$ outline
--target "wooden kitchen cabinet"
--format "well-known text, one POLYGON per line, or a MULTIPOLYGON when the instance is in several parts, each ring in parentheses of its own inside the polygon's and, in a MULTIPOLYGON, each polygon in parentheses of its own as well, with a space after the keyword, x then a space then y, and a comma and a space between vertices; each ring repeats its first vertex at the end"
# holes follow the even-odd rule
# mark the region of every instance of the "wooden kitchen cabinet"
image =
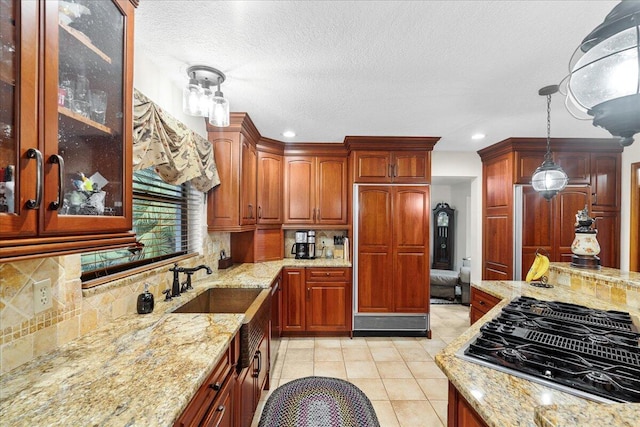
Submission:
POLYGON ((314 225, 344 225, 348 224, 347 209, 347 157, 303 156, 285 156, 284 189, 284 224, 314 225))
POLYGON ((237 406, 236 417, 237 421, 236 425, 240 427, 250 427, 260 398, 261 393, 267 383, 269 369, 268 336, 264 335, 250 365, 242 370, 239 374, 237 382, 237 406))
POLYGON ((218 128, 207 124, 208 140, 212 143, 214 150, 214 155, 221 183, 209 191, 207 201, 207 212, 208 230, 213 231, 225 231, 236 232, 254 230, 257 217, 256 201, 257 197, 257 155, 256 142, 259 138, 259 134, 249 116, 245 113, 231 113, 230 126, 225 128, 218 128))
POLYGON ((482 317, 489 311, 497 304, 501 301, 500 299, 491 295, 472 286, 471 289, 470 320, 470 324, 472 324, 482 317))
POLYGON ((542 162, 546 146, 546 140, 542 138, 511 138, 479 151, 483 164, 483 280, 512 280, 518 276, 524 277, 535 256, 535 251, 539 248, 548 251, 552 262, 571 262, 570 246, 575 236, 575 214, 587 205, 591 217, 600 218, 601 225, 596 221, 599 242, 604 242, 600 256, 602 266, 619 268, 620 218, 620 163, 622 148, 612 139, 552 139, 551 144, 554 160, 564 168, 570 179, 568 187, 550 201, 546 200, 530 188, 531 175, 542 162), (514 224, 522 227, 521 243, 522 262, 520 271, 515 271, 514 247, 515 241, 514 224), (514 200, 514 185, 522 185, 522 201, 514 200), (522 212, 522 225, 517 222, 520 218, 517 212, 522 212))
POLYGON ((449 382, 448 402, 447 425, 449 427, 487 427, 487 425, 484 421, 451 382, 449 382))
POLYGON ((351 268, 308 268, 284 268, 282 299, 282 330, 284 336, 317 335, 345 335, 351 332, 352 303, 351 274, 351 268))
POLYGON ((430 198, 428 186, 396 186, 380 185, 360 187, 356 196, 359 208, 358 229, 358 312, 377 313, 429 313, 429 250, 430 198))
POLYGON ((283 155, 258 150, 258 154, 257 205, 257 224, 282 224, 283 220, 282 210, 283 212, 283 155))
POLYGON ((0 260, 16 260, 126 246, 135 242, 135 236, 130 232, 132 224, 132 89, 134 13, 137 0, 77 1, 91 13, 91 26, 79 19, 74 28, 68 25, 70 18, 59 11, 58 1, 15 1, 2 2, 2 40, 18 50, 0 65, 0 93, 2 100, 0 115, 3 132, 0 138, 0 260), (90 109, 89 93, 107 92, 106 110, 90 109), (97 188, 77 188, 74 182, 81 182, 80 172, 95 183, 97 188), (75 82, 75 100, 68 98, 70 82, 75 82))
POLYGON ((420 151, 357 151, 354 153, 355 159, 355 178, 354 182, 361 183, 428 183, 431 177, 430 166, 430 151, 422 150, 420 151))
POLYGON ((234 402, 235 403, 234 393, 236 385, 236 375, 235 368, 239 351, 239 340, 236 334, 232 339, 231 343, 225 350, 221 359, 191 400, 181 415, 174 423, 174 427, 217 426, 235 426, 234 402))

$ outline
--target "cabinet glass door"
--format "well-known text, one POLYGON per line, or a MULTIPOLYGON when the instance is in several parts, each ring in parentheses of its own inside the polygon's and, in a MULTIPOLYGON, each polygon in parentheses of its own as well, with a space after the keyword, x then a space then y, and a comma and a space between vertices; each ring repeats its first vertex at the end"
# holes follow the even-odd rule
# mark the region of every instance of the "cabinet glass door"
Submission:
POLYGON ((57 102, 46 111, 57 111, 56 127, 48 128, 49 120, 45 123, 46 164, 45 195, 46 210, 45 230, 81 230, 86 227, 108 227, 109 219, 96 222, 96 217, 122 217, 126 191, 123 185, 131 185, 124 170, 125 136, 125 102, 123 90, 125 77, 125 16, 115 1, 94 0, 57 1, 57 11, 47 11, 48 22, 55 17, 58 45, 55 74, 47 72, 45 63, 46 88, 49 92, 45 102, 57 102))
POLYGON ((16 181, 16 168, 18 164, 18 147, 16 135, 17 115, 15 104, 17 92, 16 84, 17 76, 17 61, 16 57, 17 35, 16 19, 17 11, 17 5, 15 1, 9 0, 0 0, 0 117, 0 213, 11 214, 16 213, 16 200, 17 196, 16 181))

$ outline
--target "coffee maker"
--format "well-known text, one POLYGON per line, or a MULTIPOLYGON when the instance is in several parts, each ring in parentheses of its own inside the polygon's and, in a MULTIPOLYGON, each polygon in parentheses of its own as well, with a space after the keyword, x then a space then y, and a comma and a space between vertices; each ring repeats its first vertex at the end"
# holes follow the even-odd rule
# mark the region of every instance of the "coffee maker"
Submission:
POLYGON ((298 230, 295 234, 295 244, 293 245, 291 253, 294 254, 296 259, 315 259, 315 230, 298 230))

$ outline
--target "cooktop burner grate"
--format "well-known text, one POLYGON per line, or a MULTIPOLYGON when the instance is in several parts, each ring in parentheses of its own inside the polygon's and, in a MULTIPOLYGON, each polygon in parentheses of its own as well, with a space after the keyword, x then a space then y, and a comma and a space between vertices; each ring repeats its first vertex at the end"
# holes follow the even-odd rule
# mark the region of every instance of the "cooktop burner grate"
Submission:
POLYGON ((541 344, 586 355, 592 356, 612 362, 634 365, 640 367, 640 354, 613 347, 595 343, 575 340, 564 337, 542 332, 534 331, 528 331, 525 339, 541 344))
POLYGON ((550 308, 543 308, 545 309, 535 311, 535 313, 546 318, 550 318, 562 320, 570 322, 577 322, 585 324, 589 324, 623 330, 629 331, 633 331, 633 325, 630 320, 627 324, 626 322, 615 321, 600 315, 596 311, 583 314, 563 313, 550 308))

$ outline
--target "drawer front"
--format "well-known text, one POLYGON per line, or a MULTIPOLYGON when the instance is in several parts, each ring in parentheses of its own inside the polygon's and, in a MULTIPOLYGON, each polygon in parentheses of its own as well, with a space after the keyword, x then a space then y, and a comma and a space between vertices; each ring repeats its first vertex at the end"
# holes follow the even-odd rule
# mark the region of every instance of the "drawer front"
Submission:
POLYGON ((351 268, 306 268, 306 281, 317 282, 322 282, 326 281, 335 282, 347 282, 351 281, 351 268))
POLYGON ((501 300, 493 296, 477 289, 472 287, 471 290, 471 306, 484 314, 493 308, 501 300))

